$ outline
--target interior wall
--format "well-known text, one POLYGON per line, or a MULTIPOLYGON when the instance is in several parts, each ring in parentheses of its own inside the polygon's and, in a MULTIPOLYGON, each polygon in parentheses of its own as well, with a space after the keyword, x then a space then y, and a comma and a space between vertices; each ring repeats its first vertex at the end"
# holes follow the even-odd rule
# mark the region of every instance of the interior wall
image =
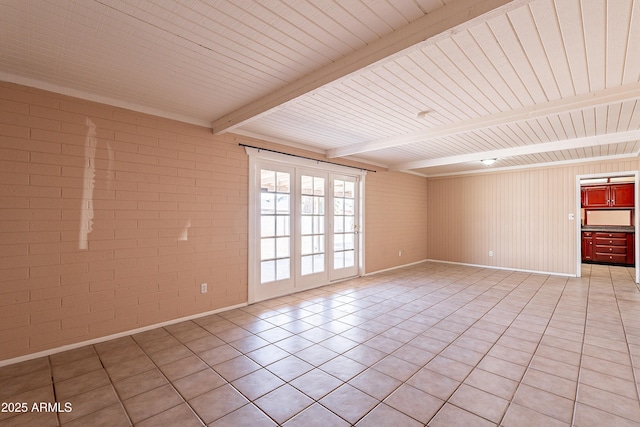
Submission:
MULTIPOLYGON (((0 361, 131 330, 170 320, 247 303, 248 203, 248 157, 239 142, 280 150, 284 147, 232 134, 215 137, 209 129, 0 81, 0 361), (200 294, 200 283, 208 282, 208 293, 200 294)), ((426 258, 425 231, 426 179, 383 171, 368 174, 365 199, 371 212, 367 217, 367 272, 426 258), (387 258, 390 249, 403 248, 403 257, 387 258)), ((320 154, 285 147, 286 151, 323 158, 320 154)))
POLYGON ((580 221, 580 212, 576 212, 576 175, 608 173, 637 170, 639 160, 632 158, 548 167, 450 177, 429 178, 428 183, 428 258, 436 260, 565 274, 576 275, 576 221, 580 221), (569 220, 569 213, 575 213, 575 220, 569 220))
POLYGON ((427 227, 428 221, 427 217, 428 207, 426 178, 404 173, 380 171, 374 174, 367 174, 366 179, 365 216, 365 248, 366 258, 365 262, 366 272, 369 273, 425 260, 428 256, 427 249, 427 242, 432 238, 427 227))
POLYGON ((208 129, 15 85, 0 83, 0 273, 0 360, 129 330, 169 320, 247 302, 247 156, 232 136, 215 137, 208 129), (208 282, 208 293, 200 294, 200 283, 208 282))

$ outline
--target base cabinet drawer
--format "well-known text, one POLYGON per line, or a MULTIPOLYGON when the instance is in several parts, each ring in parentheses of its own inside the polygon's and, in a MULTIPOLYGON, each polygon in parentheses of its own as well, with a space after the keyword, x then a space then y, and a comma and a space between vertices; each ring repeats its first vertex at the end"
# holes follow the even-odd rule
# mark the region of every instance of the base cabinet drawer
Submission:
POLYGON ((617 263, 625 264, 627 262, 627 258, 626 254, 620 254, 600 253, 596 252, 594 257, 594 261, 600 262, 617 263))
POLYGON ((619 246, 626 247, 627 242, 626 238, 615 238, 611 237, 611 238, 596 237, 595 240, 595 245, 598 246, 619 246))
POLYGON ((621 238, 625 239, 628 233, 614 232, 595 232, 595 237, 598 238, 621 238))
POLYGON ((596 245, 595 249, 596 253, 605 254, 623 254, 623 255, 627 253, 627 249, 626 246, 608 246, 596 245))

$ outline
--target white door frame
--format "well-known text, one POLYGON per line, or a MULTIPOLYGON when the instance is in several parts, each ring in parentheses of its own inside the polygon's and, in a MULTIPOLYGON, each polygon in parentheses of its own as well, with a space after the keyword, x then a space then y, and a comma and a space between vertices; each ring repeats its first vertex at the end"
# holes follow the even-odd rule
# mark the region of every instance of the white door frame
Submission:
MULTIPOLYGON (((581 186, 580 182, 582 179, 599 178, 605 178, 623 176, 634 176, 634 226, 635 230, 634 241, 634 252, 635 284, 640 283, 640 249, 638 246, 639 242, 640 224, 638 220, 639 198, 639 175, 637 169, 636 171, 616 172, 576 175, 576 216, 578 219, 581 208, 581 186)), ((582 239, 581 222, 576 219, 576 240, 577 244, 576 259, 576 277, 581 277, 582 255, 582 239)))
MULTIPOLYGON (((348 182, 354 179, 355 195, 354 204, 355 216, 354 214, 355 229, 353 230, 354 240, 354 264, 352 267, 346 267, 336 270, 335 265, 335 254, 329 261, 330 268, 329 270, 330 280, 335 281, 361 274, 359 262, 360 252, 360 240, 359 236, 360 232, 360 221, 362 217, 359 212, 360 206, 358 199, 360 190, 359 185, 360 180, 357 176, 341 174, 330 175, 330 200, 335 201, 335 193, 334 186, 336 180, 342 180, 348 182)), ((333 213, 331 217, 329 233, 329 244, 335 249, 335 234, 334 230, 335 216, 333 213)), ((334 209, 333 205, 329 208, 334 209)))
MULTIPOLYGON (((358 259, 358 275, 362 275, 364 271, 364 241, 365 237, 364 216, 364 182, 367 171, 298 157, 258 149, 251 147, 245 147, 245 151, 249 156, 249 174, 248 228, 248 304, 261 300, 260 296, 256 294, 256 287, 260 285, 257 259, 260 254, 256 244, 256 238, 259 228, 260 215, 256 215, 257 209, 257 189, 254 181, 256 174, 256 169, 261 162, 278 163, 288 167, 313 169, 317 169, 327 172, 358 177, 359 203, 359 225, 358 244, 359 248, 358 259)), ((307 289, 298 287, 291 292, 295 292, 307 289)), ((330 282, 314 284, 314 287, 321 286, 330 282)), ((289 293, 285 291, 282 295, 289 293)), ((280 295, 272 295, 275 297, 280 295)))

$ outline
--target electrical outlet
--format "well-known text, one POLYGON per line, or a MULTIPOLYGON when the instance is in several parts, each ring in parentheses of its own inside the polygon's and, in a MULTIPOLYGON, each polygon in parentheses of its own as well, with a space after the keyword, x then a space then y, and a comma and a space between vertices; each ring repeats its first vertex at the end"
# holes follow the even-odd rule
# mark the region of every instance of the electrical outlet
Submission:
POLYGON ((200 290, 202 294, 207 293, 208 288, 207 283, 202 283, 200 286, 200 290))
POLYGON ((401 257, 402 255, 402 250, 399 250, 398 252, 398 256, 401 257))
POLYGON ((493 252, 491 249, 489 252, 489 256, 492 257, 494 253, 493 252))

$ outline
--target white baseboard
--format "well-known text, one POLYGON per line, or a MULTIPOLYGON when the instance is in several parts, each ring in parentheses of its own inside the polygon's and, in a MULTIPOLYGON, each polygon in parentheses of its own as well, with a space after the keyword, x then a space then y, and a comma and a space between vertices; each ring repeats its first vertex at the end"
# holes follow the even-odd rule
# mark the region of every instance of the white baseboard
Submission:
POLYGON ((515 268, 484 265, 466 263, 447 261, 441 260, 429 259, 425 262, 430 262, 448 264, 460 265, 490 269, 503 270, 522 272, 537 274, 550 275, 564 277, 577 277, 577 274, 572 274, 553 272, 540 271, 536 270, 521 269, 515 268))
POLYGON ((461 265, 482 268, 523 272, 535 274, 540 274, 567 277, 578 277, 574 274, 570 274, 550 272, 504 267, 485 265, 465 263, 431 259, 426 259, 420 261, 375 271, 364 274, 364 276, 367 276, 403 268, 427 262, 441 263, 446 264, 461 265))
POLYGON ((0 360, 0 367, 22 362, 38 358, 47 356, 61 352, 76 349, 87 345, 91 345, 147 331, 153 329, 170 325, 211 315, 241 307, 247 306, 247 303, 242 303, 233 306, 227 307, 171 320, 139 328, 118 333, 93 339, 46 350, 39 352, 4 360, 0 360))
POLYGON ((368 276, 384 272, 391 271, 402 268, 423 263, 430 261, 425 259, 426 260, 422 260, 410 263, 384 269, 378 270, 371 272, 366 273, 362 276, 368 276))

